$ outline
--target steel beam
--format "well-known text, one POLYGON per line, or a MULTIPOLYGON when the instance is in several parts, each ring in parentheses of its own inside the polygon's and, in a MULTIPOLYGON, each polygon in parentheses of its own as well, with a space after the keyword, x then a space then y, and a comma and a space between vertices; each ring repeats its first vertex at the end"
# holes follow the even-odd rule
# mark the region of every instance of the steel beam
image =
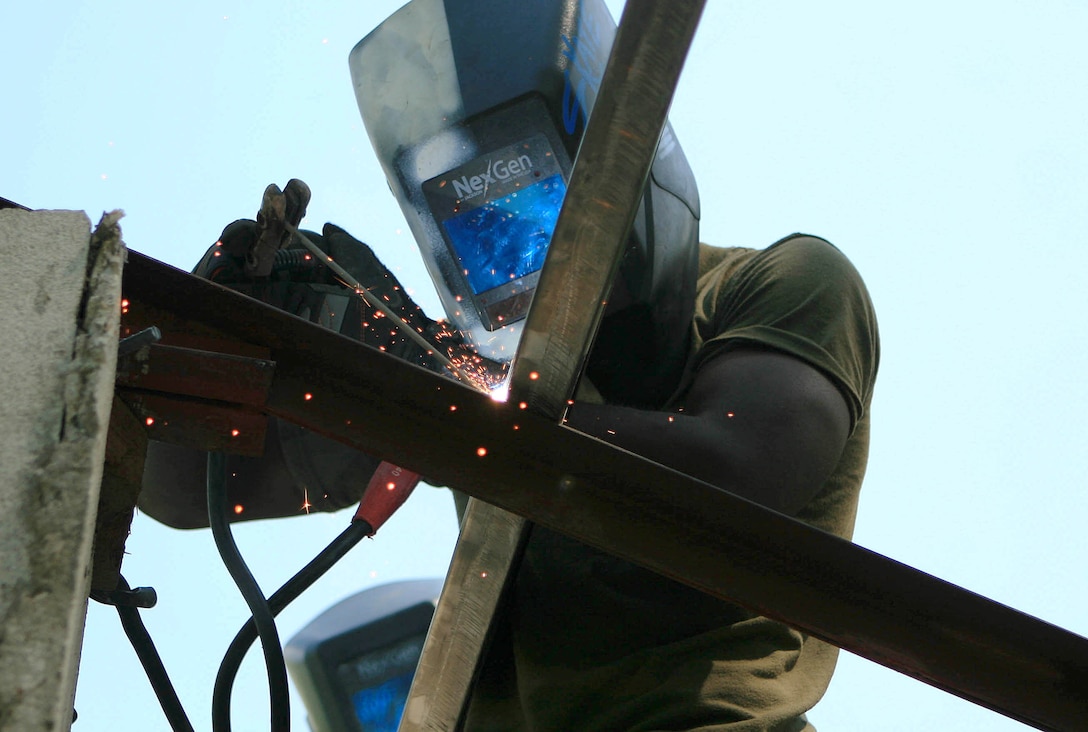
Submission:
POLYGON ((1078 732, 1088 715, 1088 639, 1015 610, 523 410, 515 403, 498 403, 484 395, 244 296, 131 252, 124 278, 124 297, 176 314, 179 322, 193 322, 210 333, 268 349, 275 371, 264 411, 358 447, 552 529, 721 598, 738 603, 864 657, 1040 729, 1078 732))
MULTIPOLYGON (((706 0, 628 0, 601 81, 599 93, 585 131, 514 364, 510 390, 513 401, 526 404, 527 412, 561 421, 592 344, 653 163, 677 83, 706 0)), ((492 628, 520 562, 532 525, 496 507, 473 499, 468 504, 457 545, 400 724, 400 732, 449 732, 462 719, 492 628), (490 579, 486 584, 473 581, 483 573, 490 579)))

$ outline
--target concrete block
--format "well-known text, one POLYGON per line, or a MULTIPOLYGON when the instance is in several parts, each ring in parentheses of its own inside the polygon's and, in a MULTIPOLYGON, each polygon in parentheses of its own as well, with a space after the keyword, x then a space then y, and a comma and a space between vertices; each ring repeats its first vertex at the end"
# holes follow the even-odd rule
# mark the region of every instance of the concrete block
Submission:
POLYGON ((86 609, 92 537, 112 399, 118 337, 121 272, 124 257, 117 212, 105 216, 92 236, 88 218, 82 212, 0 210, 0 487, 0 729, 27 731, 68 729, 86 609))

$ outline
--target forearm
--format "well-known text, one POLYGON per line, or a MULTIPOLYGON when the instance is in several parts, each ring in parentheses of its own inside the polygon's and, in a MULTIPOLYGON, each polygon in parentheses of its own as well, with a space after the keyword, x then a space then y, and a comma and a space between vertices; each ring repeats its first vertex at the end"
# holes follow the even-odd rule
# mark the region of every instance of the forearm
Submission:
POLYGON ((730 443, 729 436, 717 425, 703 417, 690 415, 680 411, 667 412, 649 411, 626 407, 581 402, 574 405, 568 414, 566 424, 572 428, 669 467, 778 510, 786 509, 780 501, 768 495, 743 475, 744 459, 737 451, 738 441, 730 443))
POLYGON ((849 415, 845 401, 828 379, 797 359, 770 351, 741 348, 715 357, 700 367, 683 409, 671 413, 576 401, 568 415, 569 426, 778 511, 794 516, 818 491, 837 463, 849 433, 849 415))

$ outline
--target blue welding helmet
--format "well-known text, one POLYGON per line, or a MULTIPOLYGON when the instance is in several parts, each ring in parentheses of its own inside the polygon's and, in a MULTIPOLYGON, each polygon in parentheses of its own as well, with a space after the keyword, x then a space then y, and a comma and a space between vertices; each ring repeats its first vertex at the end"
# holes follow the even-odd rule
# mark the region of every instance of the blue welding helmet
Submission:
MULTIPOLYGON (((486 357, 502 361, 513 357, 569 180, 570 171, 592 109, 617 27, 602 0, 412 0, 356 45, 350 55, 350 69, 362 117, 389 184, 410 226, 449 319, 486 357)), ((609 400, 645 406, 660 405, 676 386, 687 354, 697 273, 699 201, 694 176, 670 127, 666 126, 601 328, 587 367, 590 378, 609 400)))

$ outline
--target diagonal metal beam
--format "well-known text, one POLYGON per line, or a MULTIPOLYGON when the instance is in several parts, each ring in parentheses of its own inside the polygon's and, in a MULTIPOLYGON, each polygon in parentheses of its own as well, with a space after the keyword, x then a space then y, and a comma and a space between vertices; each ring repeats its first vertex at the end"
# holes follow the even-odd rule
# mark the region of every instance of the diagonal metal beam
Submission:
POLYGON ((229 338, 268 348, 277 366, 264 410, 435 479, 547 527, 726 600, 736 602, 866 658, 1038 728, 1058 732, 1081 732, 1088 715, 1088 643, 1087 639, 569 429, 425 371, 315 325, 130 251, 124 277, 124 296, 229 338))
MULTIPOLYGON (((534 414, 561 421, 593 341, 661 138, 674 91, 706 0, 628 0, 583 139, 514 364, 510 398, 534 414)), ((461 532, 400 725, 401 732, 429 731, 444 732, 455 729, 463 715, 496 616, 502 612, 503 597, 516 572, 532 525, 494 506, 471 499, 462 523, 461 532), (483 574, 491 580, 485 584, 472 581, 483 574)))
POLYGON ((561 420, 592 344, 644 190, 679 78, 706 0, 628 0, 579 152, 515 361, 511 392, 527 403, 529 411, 561 420))

